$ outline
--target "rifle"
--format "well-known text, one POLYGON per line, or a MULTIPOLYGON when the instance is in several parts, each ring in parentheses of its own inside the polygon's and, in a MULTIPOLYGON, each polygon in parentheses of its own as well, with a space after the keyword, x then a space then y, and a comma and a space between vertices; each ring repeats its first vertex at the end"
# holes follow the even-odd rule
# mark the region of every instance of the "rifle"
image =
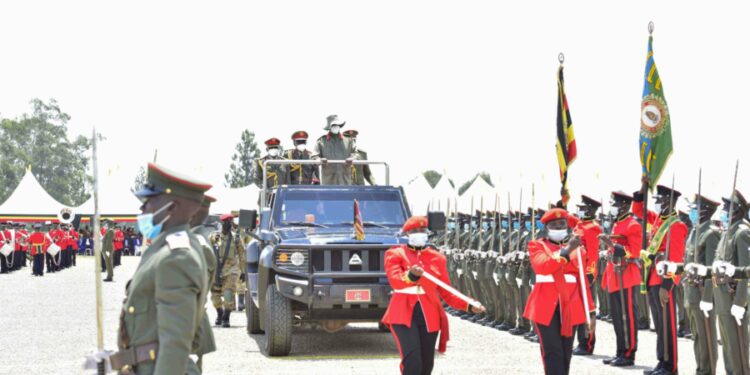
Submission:
MULTIPOLYGON (((708 350, 710 364, 711 374, 716 374, 715 354, 713 351, 713 339, 711 335, 711 323, 708 315, 703 313, 703 322, 706 333, 705 338, 708 350)), ((695 225, 694 234, 694 261, 698 251, 700 234, 700 214, 702 206, 702 167, 699 171, 698 191, 696 207, 699 217, 698 221, 695 225)), ((698 289, 703 294, 702 281, 698 289)))
MULTIPOLYGON (((743 326, 741 319, 736 319, 738 327, 738 342, 740 350, 740 356, 742 364, 742 374, 745 375, 750 374, 750 369, 747 368, 747 363, 745 341, 745 337, 747 328, 743 326)), ((737 178, 738 176, 739 160, 737 160, 736 164, 732 191, 730 195, 730 203, 728 217, 728 223, 726 235, 728 237, 730 229, 732 225, 737 178)), ((731 294, 733 299, 737 289, 730 289, 730 296, 731 294)))
POLYGON ((231 248, 231 243, 233 239, 231 229, 226 235, 224 251, 223 255, 220 260, 215 271, 215 285, 220 286, 221 284, 221 277, 223 269, 231 248))
POLYGON ((479 242, 478 249, 476 249, 480 251, 483 249, 484 243, 483 222, 484 211, 483 210, 483 206, 484 196, 480 197, 480 209, 478 230, 479 232, 479 242))

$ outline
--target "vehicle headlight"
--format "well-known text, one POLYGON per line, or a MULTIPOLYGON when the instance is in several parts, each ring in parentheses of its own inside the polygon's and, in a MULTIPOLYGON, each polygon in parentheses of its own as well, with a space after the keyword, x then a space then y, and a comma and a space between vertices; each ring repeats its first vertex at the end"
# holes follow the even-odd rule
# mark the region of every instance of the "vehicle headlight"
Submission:
POLYGON ((287 270, 301 272, 308 272, 309 257, 308 250, 304 249, 277 249, 275 257, 275 262, 276 266, 287 270))
POLYGON ((291 263, 295 266, 301 266, 303 265, 305 260, 305 256, 300 252, 293 252, 290 257, 290 259, 291 263))

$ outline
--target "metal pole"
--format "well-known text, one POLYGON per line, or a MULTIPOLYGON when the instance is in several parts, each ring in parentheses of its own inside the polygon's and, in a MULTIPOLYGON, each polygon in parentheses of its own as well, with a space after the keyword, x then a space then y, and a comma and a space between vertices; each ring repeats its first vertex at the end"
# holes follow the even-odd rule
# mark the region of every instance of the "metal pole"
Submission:
MULTIPOLYGON (((94 241, 95 274, 96 312, 97 344, 98 353, 104 351, 103 334, 103 309, 102 286, 101 273, 100 275, 101 265, 102 241, 99 226, 100 219, 99 202, 98 170, 97 141, 98 135, 95 128, 93 129, 92 144, 93 185, 94 205, 94 216, 92 225, 94 241)), ((105 375, 105 363, 102 361, 97 364, 97 372, 101 375, 105 375)), ((156 152, 154 157, 156 160, 156 152)))

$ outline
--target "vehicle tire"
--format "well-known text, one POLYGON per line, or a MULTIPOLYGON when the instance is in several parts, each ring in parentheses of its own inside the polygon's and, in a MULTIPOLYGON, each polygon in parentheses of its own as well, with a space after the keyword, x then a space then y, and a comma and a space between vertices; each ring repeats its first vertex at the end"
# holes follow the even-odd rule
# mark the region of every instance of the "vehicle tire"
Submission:
POLYGON ((391 330, 384 324, 382 322, 378 322, 378 328, 380 332, 391 332, 391 330))
POLYGON ((248 334, 256 334, 263 333, 260 327, 259 310, 250 295, 249 290, 246 294, 245 311, 247 319, 247 330, 248 334))
POLYGON ((274 284, 268 286, 266 294, 265 335, 264 353, 269 356, 273 357, 278 356, 286 356, 291 352, 292 332, 292 319, 293 317, 290 300, 286 298, 277 290, 274 284))

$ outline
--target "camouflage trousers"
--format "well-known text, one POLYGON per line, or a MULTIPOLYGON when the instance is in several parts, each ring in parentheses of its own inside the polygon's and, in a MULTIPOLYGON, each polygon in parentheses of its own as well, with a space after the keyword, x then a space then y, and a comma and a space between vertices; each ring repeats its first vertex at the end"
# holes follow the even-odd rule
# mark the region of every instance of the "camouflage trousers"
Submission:
POLYGON ((231 311, 235 310, 235 294, 237 290, 237 286, 239 281, 239 275, 232 274, 221 277, 221 284, 216 283, 215 278, 211 290, 211 300, 214 307, 218 309, 220 308, 227 309, 231 311))

